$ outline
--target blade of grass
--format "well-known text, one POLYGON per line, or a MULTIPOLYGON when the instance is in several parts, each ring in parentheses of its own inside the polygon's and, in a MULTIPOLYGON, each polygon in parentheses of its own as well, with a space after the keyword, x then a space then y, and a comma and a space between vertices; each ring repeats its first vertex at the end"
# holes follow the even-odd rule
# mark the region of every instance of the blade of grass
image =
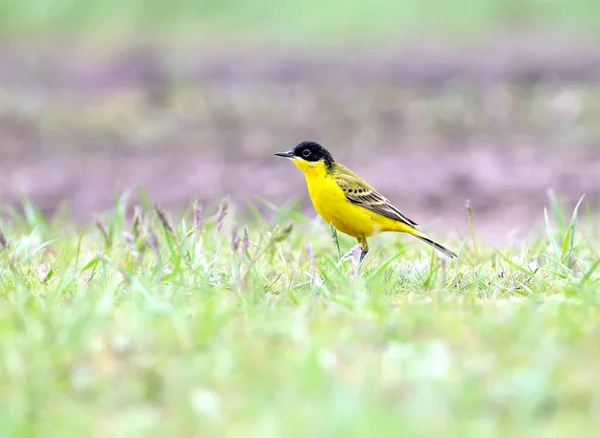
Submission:
POLYGON ((600 263, 600 258, 597 258, 592 265, 584 275, 578 284, 579 287, 582 287, 587 284, 587 283, 590 279, 592 275, 597 268, 600 263))
POLYGON ((559 230, 565 230, 567 226, 566 218, 563 207, 555 194, 554 190, 550 189, 547 192, 548 198, 549 196, 551 208, 559 230))
POLYGON ((561 260, 563 264, 567 266, 571 269, 571 261, 574 247, 576 226, 577 226, 578 210, 585 196, 584 193, 579 200, 574 209, 570 223, 564 238, 562 247, 561 256, 561 260))
POLYGON ((548 215, 548 211, 545 207, 544 210, 544 217, 545 221, 546 231, 552 250, 554 256, 559 256, 560 252, 554 235, 554 231, 551 225, 550 220, 548 215))

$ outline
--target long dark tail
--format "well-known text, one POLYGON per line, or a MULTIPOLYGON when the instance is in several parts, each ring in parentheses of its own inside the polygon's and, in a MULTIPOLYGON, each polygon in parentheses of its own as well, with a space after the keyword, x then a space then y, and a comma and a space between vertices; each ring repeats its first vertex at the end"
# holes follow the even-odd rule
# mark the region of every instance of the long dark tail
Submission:
POLYGON ((458 256, 454 252, 445 247, 426 236, 423 236, 415 235, 415 237, 433 247, 445 255, 450 258, 455 258, 458 256))

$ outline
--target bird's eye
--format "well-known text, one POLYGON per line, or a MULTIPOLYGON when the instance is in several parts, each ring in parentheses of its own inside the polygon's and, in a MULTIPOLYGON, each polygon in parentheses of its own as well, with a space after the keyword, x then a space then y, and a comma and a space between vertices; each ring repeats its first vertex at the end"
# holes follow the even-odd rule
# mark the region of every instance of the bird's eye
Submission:
POLYGON ((309 149, 304 149, 302 152, 302 156, 306 158, 306 157, 310 156, 311 152, 309 149))

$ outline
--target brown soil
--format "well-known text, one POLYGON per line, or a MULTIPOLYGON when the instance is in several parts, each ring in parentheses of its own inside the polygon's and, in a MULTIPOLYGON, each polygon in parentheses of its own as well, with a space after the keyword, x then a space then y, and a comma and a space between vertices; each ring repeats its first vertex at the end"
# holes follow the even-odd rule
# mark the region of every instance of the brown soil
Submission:
MULTIPOLYGON (((521 237, 526 236, 531 226, 543 213, 543 208, 548 205, 547 190, 551 188, 564 197, 571 208, 585 192, 587 201, 596 204, 600 196, 600 151, 581 156, 559 153, 547 156, 534 149, 504 152, 493 149, 467 150, 446 148, 432 151, 379 151, 380 160, 363 161, 359 156, 347 156, 344 162, 363 176, 411 217, 424 225, 449 231, 458 228, 463 234, 467 229, 466 200, 471 202, 478 231, 489 240, 501 242, 512 232, 521 237)), ((245 200, 260 196, 277 204, 297 196, 301 197, 307 212, 312 213, 301 174, 288 162, 269 155, 259 159, 225 161, 219 157, 194 152, 156 152, 121 155, 91 153, 84 156, 59 155, 40 159, 19 160, 0 163, 0 187, 5 202, 18 202, 18 194, 23 193, 31 197, 46 213, 51 214, 63 200, 70 200, 74 217, 79 220, 89 219, 90 214, 111 208, 121 189, 135 190, 139 186, 145 187, 152 199, 169 208, 182 207, 197 197, 209 205, 216 203, 223 194, 230 194, 242 207, 245 200)))
MULTIPOLYGON (((551 120, 535 126, 525 108, 539 83, 559 94, 566 83, 592 83, 600 78, 600 51, 554 46, 552 50, 511 44, 494 50, 450 51, 438 49, 349 56, 236 55, 187 60, 146 49, 83 60, 74 54, 6 51, 0 60, 0 83, 11 95, 0 117, 1 154, 0 169, 0 195, 4 203, 17 203, 21 193, 29 196, 50 215, 62 201, 68 201, 76 220, 88 220, 92 214, 112 207, 118 191, 144 186, 153 199, 170 208, 182 207, 196 197, 210 204, 228 192, 238 201, 257 195, 276 203, 301 195, 306 211, 311 212, 302 178, 292 164, 274 157, 272 152, 292 147, 294 142, 308 137, 324 141, 338 159, 362 175, 410 217, 427 227, 467 232, 466 200, 470 200, 479 232, 491 241, 503 242, 509 232, 525 237, 548 203, 547 189, 554 189, 571 209, 583 193, 593 207, 600 196, 600 149, 572 146, 580 140, 565 144, 557 134, 577 128, 581 116, 570 117, 571 101, 559 105, 567 124, 559 126, 551 120), (453 94, 441 98, 426 89, 445 89, 456 80, 466 81, 478 98, 449 118, 436 105, 452 101, 453 94), (494 84, 508 84, 525 94, 498 113, 486 113, 485 96, 494 84), (230 107, 219 103, 209 111, 184 100, 200 88, 207 101, 227 94, 230 107), (373 83, 401 90, 395 99, 371 100, 373 83), (422 101, 432 102, 432 108, 419 118, 405 108, 422 101), (143 94, 143 104, 121 99, 130 90, 143 94), (167 125, 159 134, 140 134, 145 128, 167 125), (308 95, 303 114, 298 115, 293 106, 308 95), (174 81, 189 87, 174 93, 169 90, 174 81), (372 132, 357 129, 369 125, 372 132), (462 115, 473 115, 467 122, 462 115)), ((597 135, 591 130, 579 146, 596 145, 597 135)))

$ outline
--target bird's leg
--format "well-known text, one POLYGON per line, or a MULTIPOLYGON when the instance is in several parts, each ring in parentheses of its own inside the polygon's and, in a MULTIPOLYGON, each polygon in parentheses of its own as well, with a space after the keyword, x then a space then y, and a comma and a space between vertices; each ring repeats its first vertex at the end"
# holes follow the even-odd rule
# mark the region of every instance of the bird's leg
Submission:
POLYGON ((359 260, 359 269, 362 264, 363 260, 369 251, 369 249, 366 237, 363 236, 357 239, 359 243, 361 248, 361 252, 359 260))

